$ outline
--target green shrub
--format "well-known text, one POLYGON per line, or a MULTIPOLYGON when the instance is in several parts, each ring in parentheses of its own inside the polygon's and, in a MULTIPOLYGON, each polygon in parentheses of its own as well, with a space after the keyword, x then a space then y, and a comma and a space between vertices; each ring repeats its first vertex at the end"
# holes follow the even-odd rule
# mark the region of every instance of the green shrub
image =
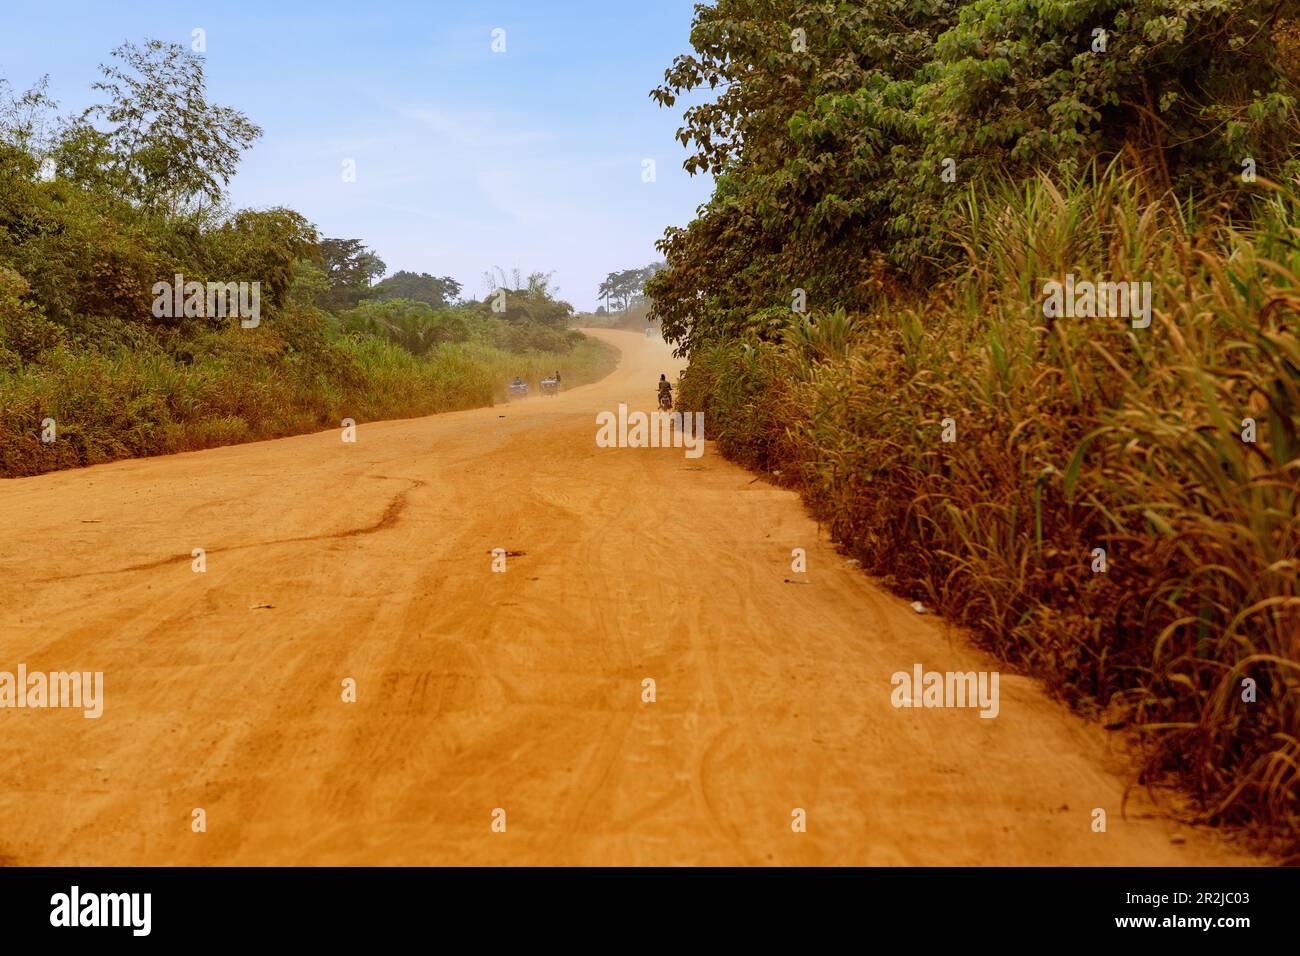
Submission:
POLYGON ((21 363, 35 360, 42 352, 65 343, 68 339, 62 329, 44 317, 41 309, 26 299, 30 287, 24 278, 13 270, 0 265, 0 369, 15 370, 21 363))
POLYGON ((335 427, 347 416, 360 422, 409 417, 484 406, 506 398, 506 383, 517 374, 535 381, 559 368, 569 385, 595 380, 614 368, 611 350, 589 339, 565 353, 508 353, 482 343, 441 344, 419 356, 370 335, 331 341, 321 314, 309 309, 282 313, 277 320, 249 330, 235 325, 177 342, 174 348, 80 350, 58 347, 0 376, 0 476, 12 477, 136 456, 172 453, 335 427), (56 421, 58 441, 46 444, 40 440, 45 419, 56 421))

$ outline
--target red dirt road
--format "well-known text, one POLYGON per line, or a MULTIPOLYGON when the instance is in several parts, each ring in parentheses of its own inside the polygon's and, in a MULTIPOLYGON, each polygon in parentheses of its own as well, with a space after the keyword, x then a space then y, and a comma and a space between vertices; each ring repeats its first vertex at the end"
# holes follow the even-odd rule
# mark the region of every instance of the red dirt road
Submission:
POLYGON ((356 444, 343 444, 338 431, 0 482, 0 669, 103 671, 106 695, 101 719, 65 710, 0 709, 0 860, 13 864, 1212 864, 1245 862, 1214 836, 1165 821, 1136 792, 1121 815, 1125 760, 1105 734, 1047 699, 1033 681, 1002 674, 999 716, 984 720, 972 709, 894 709, 889 675, 901 670, 993 670, 996 663, 845 564, 790 492, 774 489, 709 451, 693 460, 680 449, 597 448, 595 415, 621 402, 649 411, 658 374, 677 370, 664 345, 631 333, 598 332, 624 352, 619 369, 598 384, 496 408, 360 426, 356 444), (807 549, 807 574, 791 573, 791 549, 807 549), (493 574, 493 548, 522 552, 493 574), (1092 808, 1108 812, 1107 833, 1091 832, 1092 808), (191 549, 206 548, 206 573, 191 571, 191 549), (793 809, 806 810, 807 832, 791 832, 793 809), (657 701, 642 703, 642 679, 656 681, 657 701), (506 810, 506 833, 491 831, 493 809, 506 810), (207 832, 192 832, 193 809, 206 811, 207 832), (356 680, 356 703, 341 700, 346 678, 356 680))

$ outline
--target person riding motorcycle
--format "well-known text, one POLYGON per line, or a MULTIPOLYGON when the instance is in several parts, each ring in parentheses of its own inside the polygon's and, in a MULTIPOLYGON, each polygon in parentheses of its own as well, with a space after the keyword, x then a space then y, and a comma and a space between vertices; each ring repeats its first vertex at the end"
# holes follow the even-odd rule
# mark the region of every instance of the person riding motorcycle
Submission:
POLYGON ((671 391, 672 387, 670 382, 666 379, 666 375, 662 374, 658 384, 658 395, 661 406, 663 404, 666 396, 669 404, 671 404, 671 391))

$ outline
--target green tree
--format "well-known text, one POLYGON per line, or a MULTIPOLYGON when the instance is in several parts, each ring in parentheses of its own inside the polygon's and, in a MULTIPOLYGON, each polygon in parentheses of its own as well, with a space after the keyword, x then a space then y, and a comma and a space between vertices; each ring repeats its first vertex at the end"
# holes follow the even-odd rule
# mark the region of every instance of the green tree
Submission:
POLYGON ((481 312, 501 318, 510 323, 533 323, 555 330, 566 328, 574 313, 572 305, 555 297, 553 285, 553 273, 533 272, 524 279, 518 269, 513 270, 512 277, 508 279, 504 271, 498 268, 496 276, 490 271, 484 273, 484 278, 489 287, 500 278, 488 300, 477 305, 481 312), (498 291, 504 293, 505 310, 502 314, 492 311, 491 304, 496 300, 498 291))
POLYGON ((643 294, 646 283, 658 272, 667 266, 663 263, 655 263, 642 268, 625 270, 609 274, 598 289, 598 297, 604 299, 608 306, 611 302, 617 302, 620 308, 624 311, 643 294))
POLYGON ((68 143, 95 143, 107 154, 108 168, 135 202, 174 213, 202 201, 218 202, 243 153, 261 134, 261 129, 236 109, 208 103, 202 58, 178 44, 150 40, 141 45, 127 42, 112 52, 119 65, 101 65, 102 80, 92 84, 92 89, 107 95, 108 102, 92 105, 72 124, 65 137, 68 143), (94 120, 106 124, 102 130, 94 126, 94 120))
POLYGON ((295 263, 316 254, 318 237, 315 227, 299 214, 289 209, 278 208, 267 210, 240 210, 205 237, 207 275, 225 281, 257 281, 261 283, 263 301, 274 311, 282 308, 289 302, 289 292, 295 281, 295 263))
POLYGON ((359 240, 326 238, 320 241, 319 248, 329 282, 329 290, 323 301, 323 307, 337 313, 353 308, 363 299, 370 295, 372 283, 387 271, 387 266, 359 240))
POLYGON ((462 288, 461 284, 451 277, 436 278, 428 273, 417 273, 406 271, 399 271, 379 282, 373 289, 372 296, 379 301, 399 298, 424 302, 436 310, 446 308, 459 298, 462 288))
POLYGON ((289 299, 295 306, 319 308, 322 301, 329 291, 329 281, 324 270, 315 262, 309 259, 297 259, 292 266, 292 279, 289 291, 289 299))
POLYGON ((8 145, 35 158, 41 157, 48 148, 52 132, 52 122, 50 118, 57 105, 48 95, 48 76, 43 76, 35 85, 20 95, 15 95, 11 83, 0 77, 0 142, 8 145))
POLYGON ((1297 13, 1296 0, 887 0, 857 4, 794 0, 719 0, 696 8, 691 54, 677 57, 652 97, 664 107, 713 89, 715 96, 686 108, 678 138, 690 150, 685 169, 716 176, 714 195, 687 227, 669 229, 658 245, 670 267, 651 279, 646 291, 667 336, 688 352, 709 340, 741 336, 778 337, 789 321, 795 288, 819 309, 868 307, 902 283, 923 284, 958 253, 948 238, 970 184, 1062 168, 1077 170, 1126 152, 1160 188, 1170 186, 1242 209, 1248 200, 1240 175, 1243 156, 1282 180, 1297 169, 1289 148, 1297 133, 1294 83, 1280 68, 1274 26, 1297 13))

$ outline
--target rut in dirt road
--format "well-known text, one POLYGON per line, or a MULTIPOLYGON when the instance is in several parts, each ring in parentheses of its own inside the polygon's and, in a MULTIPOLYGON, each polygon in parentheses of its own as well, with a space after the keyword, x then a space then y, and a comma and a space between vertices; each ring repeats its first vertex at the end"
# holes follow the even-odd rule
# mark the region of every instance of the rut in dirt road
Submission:
POLYGON ((18 864, 1205 864, 1245 862, 1213 835, 1171 824, 1135 792, 1121 813, 1128 762, 1104 732, 1070 715, 1027 679, 1001 673, 996 718, 975 707, 898 707, 892 674, 923 672, 906 696, 928 701, 924 674, 995 673, 997 664, 849 567, 790 492, 769 487, 707 449, 692 460, 679 448, 598 448, 597 415, 654 408, 657 376, 679 369, 666 347, 634 333, 594 332, 623 351, 619 368, 601 383, 494 408, 360 426, 356 444, 342 444, 337 431, 8 481, 0 485, 0 517, 8 530, 0 554, 0 670, 103 671, 104 715, 95 721, 58 709, 1 709, 0 856, 18 864), (205 548, 206 572, 191 571, 192 549, 205 548), (806 572, 791 572, 793 549, 805 549, 806 572), (495 549, 508 552, 505 574, 491 570, 495 549), (1107 832, 1093 832, 1095 809, 1106 811, 1107 832), (192 832, 195 809, 204 810, 207 832, 192 832), (342 700, 344 681, 355 681, 356 702, 342 700))

